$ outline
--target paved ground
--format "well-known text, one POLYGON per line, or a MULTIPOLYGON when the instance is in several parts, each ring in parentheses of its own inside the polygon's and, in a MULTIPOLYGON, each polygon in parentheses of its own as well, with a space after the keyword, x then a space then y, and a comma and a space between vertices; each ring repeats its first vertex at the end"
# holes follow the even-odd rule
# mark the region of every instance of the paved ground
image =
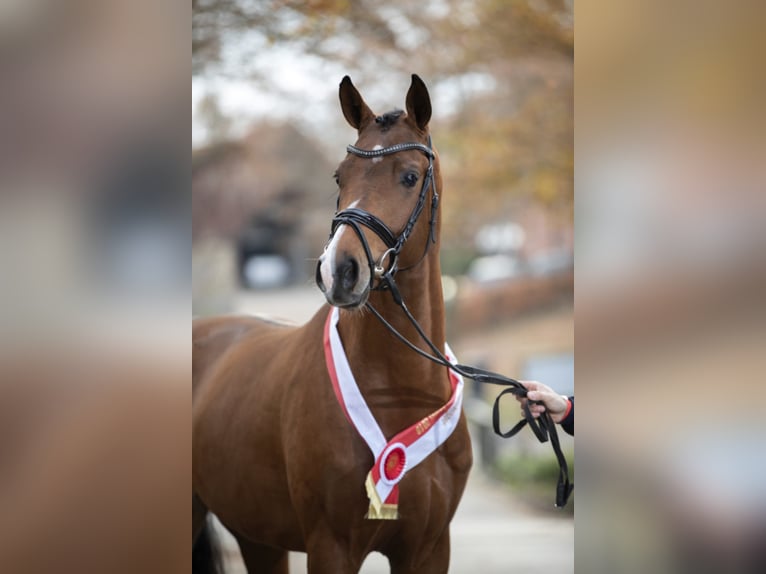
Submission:
MULTIPOLYGON (((456 516, 452 523, 452 556, 450 572, 454 574, 506 574, 514 572, 532 574, 565 574, 574 571, 574 523, 571 517, 554 513, 541 514, 527 506, 506 487, 494 482, 482 474, 476 464, 456 516)), ((313 314, 323 301, 323 296, 314 288, 299 288, 273 292, 243 293, 237 298, 236 311, 250 313, 268 313, 298 322, 304 321, 313 314)), ((544 331, 541 340, 550 341, 555 332, 550 326, 554 321, 548 313, 537 320, 530 318, 517 322, 514 332, 522 326, 529 342, 535 329, 544 331)), ((361 568, 364 574, 389 573, 387 561, 381 555, 372 554, 361 568)), ((239 574, 244 573, 233 538, 227 538, 227 554, 230 560, 227 574, 239 574)), ((306 572, 305 554, 293 554, 290 559, 291 573, 306 572)), ((471 342, 485 348, 490 341, 478 339, 471 342)), ((494 335, 507 341, 513 333, 494 335)), ((561 320, 567 325, 568 316, 561 320)))

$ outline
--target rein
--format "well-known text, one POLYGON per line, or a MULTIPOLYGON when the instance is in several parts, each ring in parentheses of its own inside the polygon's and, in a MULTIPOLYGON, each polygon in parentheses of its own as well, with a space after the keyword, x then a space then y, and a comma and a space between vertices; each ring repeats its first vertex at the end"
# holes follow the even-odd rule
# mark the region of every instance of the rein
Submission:
MULTIPOLYGON (((514 426, 505 432, 500 429, 500 399, 508 393, 525 398, 528 390, 517 380, 483 369, 451 362, 429 338, 407 307, 402 297, 394 278, 396 271, 404 271, 420 264, 426 256, 431 244, 436 242, 435 225, 439 199, 433 176, 433 165, 434 155, 429 134, 428 145, 414 142, 397 144, 377 150, 365 150, 352 145, 347 146, 347 152, 363 158, 377 158, 402 151, 415 150, 423 152, 430 161, 416 205, 401 233, 397 236, 377 216, 358 208, 345 209, 337 213, 332 221, 330 239, 340 225, 348 225, 354 230, 364 249, 370 269, 370 290, 390 290, 394 301, 401 309, 431 352, 424 351, 411 342, 383 317, 368 301, 364 305, 392 334, 409 348, 428 360, 443 366, 479 383, 492 384, 506 387, 496 398, 493 407, 493 431, 504 439, 517 434, 527 424, 541 443, 550 441, 559 465, 559 476, 556 491, 556 507, 564 507, 574 487, 569 478, 568 465, 562 452, 555 424, 546 410, 538 420, 531 413, 528 402, 523 405, 524 417, 514 426), (422 257, 414 264, 402 269, 398 269, 398 257, 425 207, 429 187, 431 191, 431 212, 429 222, 429 234, 422 257), (360 226, 365 226, 376 234, 388 248, 378 261, 374 260, 369 244, 360 226)), ((542 404, 539 400, 533 403, 542 404)))

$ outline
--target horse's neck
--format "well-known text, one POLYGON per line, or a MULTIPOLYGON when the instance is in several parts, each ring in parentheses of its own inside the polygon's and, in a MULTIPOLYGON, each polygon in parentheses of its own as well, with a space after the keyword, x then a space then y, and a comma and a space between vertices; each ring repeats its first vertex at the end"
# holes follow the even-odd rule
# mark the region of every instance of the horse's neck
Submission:
MULTIPOLYGON (((395 338, 379 321, 373 314, 365 310, 361 312, 342 313, 340 324, 340 332, 346 352, 360 388, 364 392, 383 394, 389 392, 394 397, 400 392, 420 391, 431 396, 435 402, 444 402, 449 398, 451 390, 446 369, 420 356, 395 338)), ((444 349, 445 339, 444 307, 437 249, 418 267, 397 274, 396 281, 405 304, 437 348, 444 349)), ((430 351, 388 291, 376 291, 371 294, 370 302, 380 314, 404 336, 423 350, 430 351)))

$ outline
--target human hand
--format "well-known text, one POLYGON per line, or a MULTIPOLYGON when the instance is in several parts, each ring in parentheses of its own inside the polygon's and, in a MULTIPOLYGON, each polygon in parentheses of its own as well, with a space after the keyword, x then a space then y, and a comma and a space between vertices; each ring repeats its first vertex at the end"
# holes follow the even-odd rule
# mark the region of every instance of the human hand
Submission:
POLYGON ((533 417, 537 418, 547 410, 554 422, 559 423, 564 419, 568 408, 569 402, 567 398, 557 393, 549 387, 537 381, 520 381, 523 386, 529 391, 526 398, 516 396, 516 398, 522 405, 522 416, 524 413, 523 405, 529 401, 540 401, 544 404, 539 404, 529 403, 529 409, 533 417))

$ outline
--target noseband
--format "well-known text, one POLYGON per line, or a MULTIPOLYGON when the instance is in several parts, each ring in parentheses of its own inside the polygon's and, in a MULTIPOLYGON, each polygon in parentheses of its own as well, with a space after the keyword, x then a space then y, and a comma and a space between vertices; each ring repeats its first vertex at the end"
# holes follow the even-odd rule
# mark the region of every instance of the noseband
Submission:
POLYGON ((398 261, 399 255, 425 207, 429 188, 431 192, 431 212, 429 222, 429 238, 426 243, 421 261, 425 256, 430 245, 436 242, 435 223, 439 199, 433 176, 433 164, 434 156, 429 135, 427 145, 414 142, 397 144, 377 150, 365 150, 352 145, 347 145, 347 152, 366 159, 377 158, 404 151, 415 150, 421 151, 428 157, 429 163, 417 202, 405 226, 398 236, 377 216, 367 211, 356 208, 349 208, 336 213, 332 221, 330 241, 340 225, 347 225, 353 229, 364 248, 370 272, 370 290, 384 289, 390 283, 382 279, 391 279, 398 269, 398 261), (377 262, 374 258, 368 242, 362 230, 362 226, 367 227, 382 240, 387 249, 377 262), (376 288, 375 283, 376 278, 381 280, 376 288))

